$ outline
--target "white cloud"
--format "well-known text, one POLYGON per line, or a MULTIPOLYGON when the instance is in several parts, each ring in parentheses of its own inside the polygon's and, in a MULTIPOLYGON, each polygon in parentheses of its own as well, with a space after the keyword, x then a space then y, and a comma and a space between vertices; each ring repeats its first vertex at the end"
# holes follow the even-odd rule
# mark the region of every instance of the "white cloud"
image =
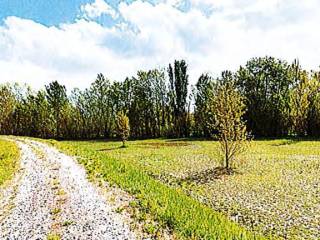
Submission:
POLYGON ((191 9, 184 13, 175 7, 175 2, 164 2, 153 5, 147 2, 141 1, 130 3, 119 3, 118 13, 124 21, 111 27, 104 27, 94 21, 86 19, 79 20, 71 24, 63 24, 57 27, 48 27, 32 21, 15 17, 10 17, 5 20, 4 26, 0 26, 0 82, 9 81, 26 82, 37 87, 56 79, 70 87, 87 87, 95 77, 97 73, 101 72, 111 79, 122 80, 127 76, 132 76, 140 69, 148 69, 156 67, 164 67, 175 59, 185 58, 188 62, 190 69, 190 79, 193 84, 202 72, 211 72, 217 75, 224 69, 236 70, 240 64, 244 64, 249 58, 257 56, 271 55, 290 61, 297 57, 306 68, 315 68, 319 66, 320 60, 320 32, 316 30, 320 21, 320 16, 317 12, 320 6, 320 2, 313 0, 300 1, 296 0, 271 1, 267 3, 261 0, 206 0, 202 1, 194 0, 191 9), (196 4, 200 2, 213 5, 215 10, 209 15, 204 15, 201 7, 196 4))
POLYGON ((116 19, 118 16, 117 12, 107 3, 103 0, 95 0, 95 2, 86 4, 82 6, 81 7, 81 11, 86 19, 94 19, 101 16, 102 14, 106 14, 110 15, 113 19, 116 19))

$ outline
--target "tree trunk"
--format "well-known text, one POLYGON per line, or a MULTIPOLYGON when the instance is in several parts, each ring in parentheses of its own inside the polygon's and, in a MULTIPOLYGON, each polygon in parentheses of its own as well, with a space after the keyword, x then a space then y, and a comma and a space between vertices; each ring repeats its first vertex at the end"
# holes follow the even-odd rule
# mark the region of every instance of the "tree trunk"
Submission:
POLYGON ((226 169, 229 169, 229 154, 228 143, 226 140, 226 144, 225 142, 226 146, 225 155, 226 166, 226 169))

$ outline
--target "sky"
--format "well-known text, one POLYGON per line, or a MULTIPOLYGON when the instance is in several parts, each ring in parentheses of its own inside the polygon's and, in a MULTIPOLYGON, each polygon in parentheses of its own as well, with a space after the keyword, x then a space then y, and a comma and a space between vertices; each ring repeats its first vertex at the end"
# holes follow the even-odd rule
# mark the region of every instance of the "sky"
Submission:
POLYGON ((37 89, 56 79, 69 88, 77 87, 82 88, 88 87, 98 73, 102 73, 111 80, 121 81, 136 74, 137 70, 145 70, 165 67, 176 59, 185 59, 189 65, 190 84, 195 84, 201 73, 206 72, 218 77, 222 70, 236 70, 250 58, 269 55, 292 62, 297 57, 305 69, 318 69, 320 65, 320 0, 156 0, 152 1, 86 0, 0 0, 0 83, 7 82, 26 83, 37 89))

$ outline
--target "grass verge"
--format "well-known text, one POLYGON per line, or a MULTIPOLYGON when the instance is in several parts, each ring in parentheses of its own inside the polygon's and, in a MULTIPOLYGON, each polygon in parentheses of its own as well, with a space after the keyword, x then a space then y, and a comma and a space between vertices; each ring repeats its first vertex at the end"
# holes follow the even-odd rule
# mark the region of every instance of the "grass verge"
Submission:
POLYGON ((54 145, 68 154, 76 156, 80 156, 79 162, 85 166, 90 176, 100 176, 110 183, 118 185, 121 188, 134 195, 138 200, 139 208, 150 214, 161 224, 170 228, 179 238, 198 239, 264 239, 248 231, 231 221, 226 217, 185 194, 182 190, 172 188, 151 177, 136 164, 107 156, 101 152, 93 151, 89 147, 73 145, 71 146, 62 142, 51 141, 54 145))
POLYGON ((4 184, 6 181, 11 180, 18 166, 19 152, 18 148, 15 143, 4 139, 0 139, 0 186, 4 184))

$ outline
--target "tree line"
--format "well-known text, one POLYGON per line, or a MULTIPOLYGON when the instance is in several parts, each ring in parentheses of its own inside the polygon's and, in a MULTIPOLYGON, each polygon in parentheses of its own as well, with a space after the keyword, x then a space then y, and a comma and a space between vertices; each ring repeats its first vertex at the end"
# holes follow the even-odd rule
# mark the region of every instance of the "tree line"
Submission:
POLYGON ((243 99, 244 107, 243 119, 246 125, 246 129, 255 137, 268 137, 303 136, 320 137, 320 72, 313 71, 309 72, 303 69, 296 59, 291 65, 285 61, 271 57, 263 57, 251 59, 235 72, 225 71, 217 79, 207 74, 202 74, 194 86, 189 85, 188 64, 183 60, 176 61, 165 68, 146 71, 138 71, 137 75, 120 82, 116 81, 111 81, 102 74, 98 74, 96 79, 87 89, 81 90, 77 88, 68 93, 66 87, 54 81, 47 85, 41 90, 35 91, 28 87, 23 87, 16 84, 0 84, 0 134, 9 135, 19 135, 45 138, 74 139, 110 138, 116 136, 117 120, 117 115, 120 111, 128 117, 130 125, 130 134, 132 138, 183 137, 212 137, 219 129, 217 117, 219 113, 218 106, 223 107, 223 100, 218 90, 222 86, 232 86, 233 90, 243 99))

